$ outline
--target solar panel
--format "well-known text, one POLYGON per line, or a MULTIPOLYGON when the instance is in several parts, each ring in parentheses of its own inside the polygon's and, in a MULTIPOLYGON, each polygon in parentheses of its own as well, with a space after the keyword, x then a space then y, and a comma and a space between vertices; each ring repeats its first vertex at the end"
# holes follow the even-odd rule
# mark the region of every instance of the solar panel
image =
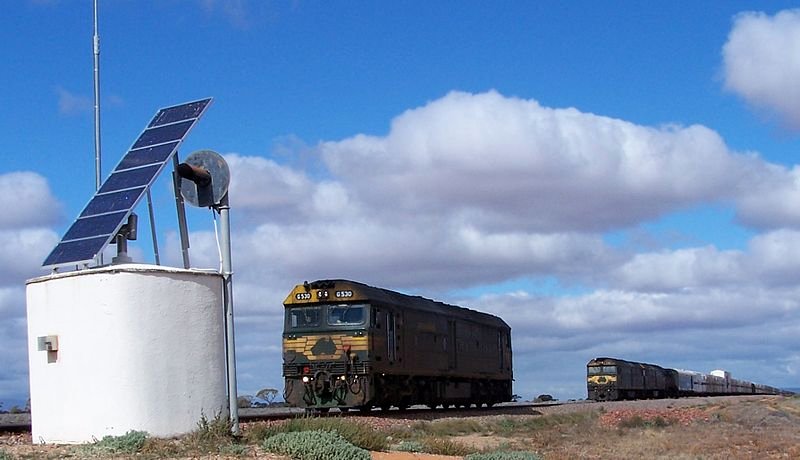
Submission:
POLYGON ((174 106, 160 109, 82 211, 44 262, 43 267, 79 264, 90 262, 112 241, 135 207, 169 161, 185 137, 205 111, 212 99, 208 98, 174 106))

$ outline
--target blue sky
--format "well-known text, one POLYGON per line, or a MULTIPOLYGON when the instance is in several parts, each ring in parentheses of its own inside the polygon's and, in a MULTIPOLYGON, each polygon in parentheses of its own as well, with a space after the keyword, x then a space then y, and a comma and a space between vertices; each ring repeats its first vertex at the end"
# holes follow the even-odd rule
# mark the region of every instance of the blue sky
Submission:
MULTIPOLYGON (((210 96, 216 100, 182 147, 181 156, 205 147, 225 154, 231 166, 240 392, 251 394, 264 387, 280 387, 280 304, 293 285, 306 279, 342 276, 500 314, 514 329, 516 392, 526 398, 545 392, 561 398, 585 397, 584 363, 603 354, 702 371, 723 367, 739 377, 779 386, 798 386, 800 307, 796 285, 800 249, 800 174, 795 170, 800 108, 800 15, 791 2, 472 2, 269 2, 238 0, 100 1, 103 176, 108 174, 158 108, 210 96)), ((0 75, 4 111, 0 112, 0 188, 11 205, 0 219, 0 233, 10 242, 0 249, 0 401, 24 401, 27 395, 24 280, 47 273, 38 267, 94 191, 92 84, 92 1, 20 0, 2 5, 5 70, 0 75)), ((169 183, 161 179, 154 188, 162 252, 171 264, 179 264, 169 183)), ((193 261, 200 267, 218 266, 208 215, 191 210, 193 261)), ((131 247, 139 261, 153 260, 146 238, 131 247)))

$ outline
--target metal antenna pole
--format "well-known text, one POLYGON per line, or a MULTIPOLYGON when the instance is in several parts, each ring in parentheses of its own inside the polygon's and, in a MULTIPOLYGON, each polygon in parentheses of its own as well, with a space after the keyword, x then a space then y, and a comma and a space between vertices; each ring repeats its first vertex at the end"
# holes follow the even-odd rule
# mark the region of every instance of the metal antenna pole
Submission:
POLYGON ((98 26, 98 0, 94 0, 94 32, 93 39, 94 61, 94 108, 95 130, 95 176, 96 190, 99 190, 101 183, 101 149, 100 126, 100 91, 99 87, 100 83, 99 58, 100 52, 98 26))
POLYGON ((215 207, 220 214, 220 230, 222 265, 222 272, 224 283, 223 287, 226 334, 225 332, 227 359, 229 407, 232 426, 231 432, 235 435, 240 435, 238 411, 238 404, 235 351, 233 305, 233 300, 231 250, 229 205, 227 192, 215 207))
MULTIPOLYGON (((98 24, 98 0, 94 0, 93 5, 93 22, 94 26, 93 43, 94 65, 94 114, 95 126, 94 130, 95 150, 95 190, 98 191, 101 186, 101 150, 100 117, 100 91, 99 86, 100 82, 99 65, 99 53, 100 55, 98 24)), ((97 255, 96 260, 98 265, 103 265, 103 253, 97 255)))

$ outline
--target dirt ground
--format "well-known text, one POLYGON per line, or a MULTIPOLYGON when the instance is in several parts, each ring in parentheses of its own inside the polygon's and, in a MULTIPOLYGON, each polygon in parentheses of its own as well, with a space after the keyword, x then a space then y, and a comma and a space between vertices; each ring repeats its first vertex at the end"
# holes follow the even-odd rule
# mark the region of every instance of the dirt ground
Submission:
MULTIPOLYGON (((497 449, 530 451, 545 459, 669 458, 674 459, 800 459, 800 397, 742 396, 736 397, 692 398, 604 403, 573 403, 549 407, 538 407, 490 414, 480 411, 473 411, 467 414, 433 413, 408 418, 394 417, 367 417, 358 419, 363 423, 370 423, 377 429, 389 429, 393 426, 410 427, 421 419, 432 423, 470 420, 481 426, 494 427, 513 425, 520 428, 493 431, 479 430, 468 433, 440 435, 478 452, 497 449)), ((81 458, 69 446, 32 445, 29 433, 0 433, 0 459, 65 458, 81 458)), ((460 458, 407 452, 372 452, 372 458, 378 460, 449 460, 460 458)), ((190 458, 225 459, 245 458, 276 459, 282 458, 263 452, 258 446, 251 446, 240 454, 196 456, 190 458)))

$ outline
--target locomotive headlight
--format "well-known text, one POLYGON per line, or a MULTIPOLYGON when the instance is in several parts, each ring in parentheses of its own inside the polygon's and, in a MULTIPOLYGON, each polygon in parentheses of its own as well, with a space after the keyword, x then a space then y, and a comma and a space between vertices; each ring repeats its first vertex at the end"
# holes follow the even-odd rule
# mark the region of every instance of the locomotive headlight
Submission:
POLYGON ((339 380, 343 380, 342 381, 346 380, 346 376, 343 375, 339 377, 339 380))
POLYGON ((303 383, 308 383, 310 379, 308 376, 303 376, 302 379, 303 383))

